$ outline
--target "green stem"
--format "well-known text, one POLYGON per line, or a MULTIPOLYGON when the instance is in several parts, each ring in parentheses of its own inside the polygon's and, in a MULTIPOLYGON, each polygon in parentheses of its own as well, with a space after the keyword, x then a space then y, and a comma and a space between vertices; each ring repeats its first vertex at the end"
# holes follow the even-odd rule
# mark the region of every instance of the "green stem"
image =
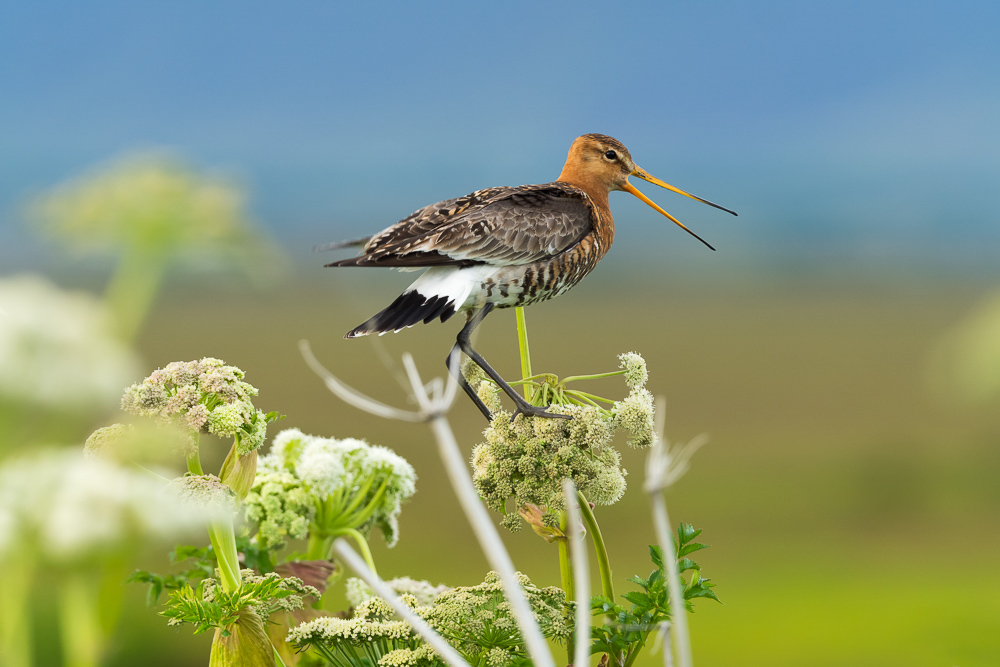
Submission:
POLYGON ((187 466, 190 473, 197 475, 204 475, 204 473, 200 459, 200 433, 195 432, 194 437, 193 451, 187 455, 187 466))
POLYGON ((572 390, 565 390, 564 395, 578 403, 585 404, 599 408, 601 407, 593 400, 586 396, 572 390))
POLYGON ((209 530, 210 539, 215 551, 224 590, 231 593, 241 586, 241 575, 233 525, 231 521, 213 523, 209 530))
POLYGON ((16 553, 12 558, 0 563, 0 654, 6 667, 32 667, 32 644, 31 611, 28 602, 30 596, 35 566, 33 559, 16 553))
MULTIPOLYGON (((566 599, 571 602, 576 600, 574 575, 570 560, 569 547, 568 530, 567 511, 560 511, 560 529, 565 537, 557 540, 558 547, 561 582, 562 587, 566 594, 566 599)), ((575 642, 572 633, 566 643, 567 657, 567 664, 572 664, 574 657, 575 642)), ((568 612, 564 608, 564 614, 568 612)), ((577 544, 572 548, 577 548, 577 544)))
MULTIPOLYGON (((522 374, 522 379, 527 379, 532 377, 529 347, 528 342, 524 312, 522 306, 515 309, 516 315, 519 349, 522 374)), ((530 402, 534 393, 530 386, 526 385, 524 389, 525 398, 530 402)))
POLYGON ((581 397, 585 397, 592 400, 597 401, 601 401, 612 405, 616 401, 609 399, 586 392, 578 390, 573 390, 567 389, 566 392, 570 392, 581 397))
MULTIPOLYGON (((607 550, 599 526, 586 498, 582 492, 578 491, 581 513, 591 535, 595 548, 601 580, 603 596, 614 602, 615 598, 612 580, 612 574, 608 558, 607 550)), ((614 614, 609 614, 609 618, 614 619, 614 614)))
POLYGON ((89 576, 78 573, 70 574, 59 590, 60 630, 64 659, 64 664, 68 667, 94 667, 98 666, 102 645, 101 634, 101 626, 98 609, 98 599, 89 576))
POLYGON ((367 564, 372 573, 378 576, 372 555, 366 540, 362 534, 357 530, 352 528, 348 528, 341 531, 342 533, 350 536, 356 541, 367 564))
MULTIPOLYGON (((623 667, 631 667, 644 647, 650 633, 649 631, 640 632, 640 639, 632 645, 623 667)), ((665 646, 663 650, 667 650, 665 646)))
POLYGON ((308 543, 305 560, 329 560, 329 547, 330 541, 327 537, 319 535, 310 528, 308 543))
POLYGON ((165 274, 167 259, 166 254, 156 247, 128 246, 124 251, 118 266, 105 291, 105 300, 114 318, 117 332, 122 341, 130 342, 134 339, 148 313, 165 274))
POLYGON ((585 375, 570 376, 562 380, 563 384, 573 381, 577 381, 593 379, 597 379, 622 375, 626 374, 624 370, 610 372, 597 374, 585 375))
POLYGON ((197 475, 205 475, 200 460, 200 455, 198 450, 196 450, 187 456, 187 466, 190 473, 197 475))
MULTIPOLYGON (((561 580, 562 587, 566 594, 568 600, 572 601, 575 600, 575 585, 569 553, 569 547, 568 538, 563 537, 557 540, 559 555, 559 560, 561 580)), ((565 536, 567 533, 567 519, 564 511, 560 511, 560 528, 565 536)))

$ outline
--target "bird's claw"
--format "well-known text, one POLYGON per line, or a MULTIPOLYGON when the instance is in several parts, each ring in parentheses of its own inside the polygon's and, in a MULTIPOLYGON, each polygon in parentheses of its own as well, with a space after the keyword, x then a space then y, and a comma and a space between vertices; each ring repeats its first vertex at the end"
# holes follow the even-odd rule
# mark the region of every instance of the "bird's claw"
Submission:
POLYGON ((560 414, 547 412, 545 407, 537 406, 533 406, 529 404, 522 405, 524 406, 519 405, 517 409, 511 416, 510 420, 511 424, 519 414, 523 414, 527 416, 561 419, 573 419, 571 415, 560 414))

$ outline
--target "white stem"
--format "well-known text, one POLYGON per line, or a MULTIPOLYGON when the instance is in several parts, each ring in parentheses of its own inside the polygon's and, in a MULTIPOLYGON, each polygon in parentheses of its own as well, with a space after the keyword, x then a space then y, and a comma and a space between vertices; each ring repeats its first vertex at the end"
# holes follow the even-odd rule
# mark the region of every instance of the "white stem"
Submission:
POLYGON ((338 538, 334 543, 334 549, 348 567, 364 580, 377 595, 390 604, 399 615, 426 641, 430 644, 446 663, 452 667, 470 667, 456 650, 409 607, 400 600, 393 590, 371 571, 364 561, 343 538, 338 538))
POLYGON ((590 662, 590 577, 587 552, 581 527, 581 518, 578 503, 579 501, 575 486, 570 479, 564 479, 563 486, 568 518, 568 534, 576 602, 574 667, 587 667, 590 662))
POLYGON ((686 611, 680 577, 677 566, 677 557, 671 535, 671 527, 663 491, 659 490, 651 494, 654 527, 668 573, 668 581, 671 616, 670 630, 672 638, 671 644, 676 648, 679 667, 693 667, 692 656, 687 624, 686 611))
POLYGON ((313 371, 323 379, 328 389, 343 401, 368 413, 385 418, 411 422, 421 422, 427 418, 422 414, 398 409, 375 400, 363 394, 343 383, 318 362, 312 352, 308 341, 302 340, 299 344, 300 352, 307 363, 313 371))
POLYGON ((555 667, 554 659, 536 621, 522 589, 515 576, 515 569, 489 514, 478 495, 447 419, 439 415, 431 419, 430 425, 437 441, 440 454, 453 488, 484 553, 493 569, 498 573, 534 667, 555 667))

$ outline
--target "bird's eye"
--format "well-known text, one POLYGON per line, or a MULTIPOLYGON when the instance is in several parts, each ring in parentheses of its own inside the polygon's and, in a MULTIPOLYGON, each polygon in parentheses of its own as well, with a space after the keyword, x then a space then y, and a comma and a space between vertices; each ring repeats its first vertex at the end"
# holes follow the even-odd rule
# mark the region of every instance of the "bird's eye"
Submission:
POLYGON ((609 150, 604 154, 607 159, 612 160, 616 160, 618 156, 616 152, 612 150, 609 150))

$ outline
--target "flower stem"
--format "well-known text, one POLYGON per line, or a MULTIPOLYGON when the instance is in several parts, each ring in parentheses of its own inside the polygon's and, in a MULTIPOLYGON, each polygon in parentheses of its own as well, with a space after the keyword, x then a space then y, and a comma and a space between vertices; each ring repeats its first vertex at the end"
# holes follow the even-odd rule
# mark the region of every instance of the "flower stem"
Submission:
MULTIPOLYGON (((519 347, 522 375, 522 379, 527 379, 532 377, 529 347, 526 328, 526 322, 523 307, 516 307, 516 317, 519 347)), ((531 403, 534 391, 529 385, 525 385, 524 390, 525 398, 531 403)))
MULTIPOLYGON (((560 520, 560 529, 565 536, 557 540, 561 581, 561 585, 568 601, 576 601, 574 574, 570 561, 567 512, 563 510, 559 512, 560 520)), ((572 637, 566 642, 567 656, 567 664, 573 663, 574 643, 572 637)), ((577 600, 578 604, 583 603, 577 600)))
MULTIPOLYGON (((567 536, 557 540, 559 552, 559 560, 561 580, 562 587, 566 594, 568 600, 575 600, 575 590, 573 573, 569 557, 569 542, 567 536)), ((566 511, 560 511, 560 529, 564 535, 568 535, 567 529, 568 528, 566 511)))
POLYGON ((571 376, 567 377, 562 380, 563 384, 574 381, 579 381, 583 380, 596 379, 617 376, 626 374, 624 370, 610 372, 597 374, 571 376))
POLYGON ((98 599, 89 576, 77 573, 71 575, 59 590, 60 630, 64 659, 64 664, 68 667, 96 667, 99 663, 101 648, 101 627, 98 610, 98 599))
POLYGON ((200 454, 197 449, 187 456, 187 466, 190 473, 197 475, 203 475, 204 473, 200 460, 200 454))
POLYGON ((241 576, 232 520, 228 521, 213 523, 209 530, 210 539, 216 555, 224 590, 231 593, 241 586, 241 576))
POLYGON ((31 613, 28 602, 30 595, 35 565, 32 558, 16 554, 10 559, 4 561, 0 567, 0 654, 4 659, 4 665, 8 667, 29 667, 33 664, 32 651, 31 613))
POLYGON ((341 531, 344 534, 348 535, 353 538, 360 548, 362 555, 372 573, 376 576, 378 576, 372 556, 369 547, 365 538, 358 530, 352 528, 348 528, 341 531))
POLYGON ((128 342, 134 340, 149 311, 164 276, 167 263, 167 255, 157 248, 134 245, 126 248, 116 270, 105 291, 105 300, 114 318, 116 330, 121 340, 128 342))
MULTIPOLYGON (((612 580, 612 575, 605 543, 598 524, 591 509, 588 501, 582 492, 578 491, 581 513, 591 535, 595 548, 602 585, 602 594, 613 602, 615 598, 612 580)), ((613 613, 608 616, 613 618, 613 613)))
POLYGON ((328 538, 320 535, 310 529, 307 549, 305 557, 306 560, 328 560, 330 551, 329 547, 332 541, 328 538))

